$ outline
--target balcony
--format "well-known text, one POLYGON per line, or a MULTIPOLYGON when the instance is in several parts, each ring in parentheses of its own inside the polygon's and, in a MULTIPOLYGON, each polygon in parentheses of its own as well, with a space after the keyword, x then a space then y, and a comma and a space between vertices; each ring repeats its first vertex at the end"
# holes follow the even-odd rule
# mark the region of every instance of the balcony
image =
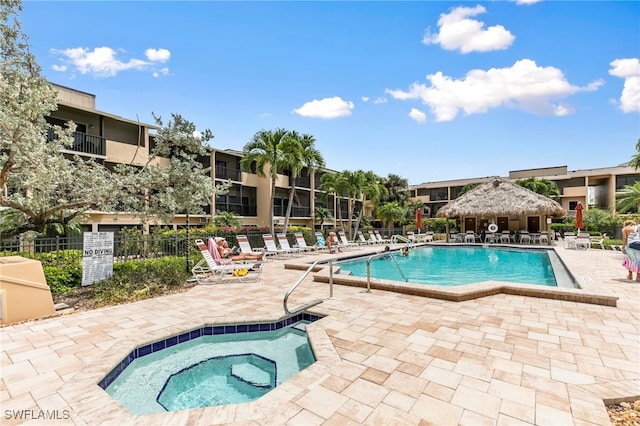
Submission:
MULTIPOLYGON (((311 216, 309 207, 299 207, 293 206, 291 213, 291 217, 309 217, 311 216)), ((274 216, 280 216, 284 217, 286 214, 287 206, 274 206, 274 216)))
POLYGON ((216 210, 230 212, 240 216, 251 217, 257 217, 257 205, 247 205, 228 203, 230 204, 222 204, 216 203, 216 210))
POLYGON ((241 170, 226 167, 216 166, 215 169, 215 178, 219 179, 236 181, 241 182, 241 170))
MULTIPOLYGON (((106 158, 106 138, 99 136, 86 134, 86 133, 76 131, 72 133, 73 138, 73 142, 71 146, 65 147, 64 151, 76 154, 83 154, 91 156, 106 158)), ((58 138, 54 131, 50 128, 47 135, 47 140, 50 141, 57 140, 58 138)))

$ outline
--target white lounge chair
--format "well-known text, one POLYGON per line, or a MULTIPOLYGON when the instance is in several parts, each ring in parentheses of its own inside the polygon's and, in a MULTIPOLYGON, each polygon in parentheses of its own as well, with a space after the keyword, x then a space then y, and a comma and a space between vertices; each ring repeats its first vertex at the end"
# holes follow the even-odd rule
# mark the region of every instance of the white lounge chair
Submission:
POLYGON ((325 237, 323 236, 321 232, 315 232, 316 241, 315 246, 319 250, 324 250, 329 248, 326 243, 325 237))
POLYGON ((238 245, 239 246, 242 253, 256 254, 264 253, 264 249, 256 250, 253 249, 250 244, 247 236, 245 235, 237 235, 237 239, 238 245))
POLYGON ((271 234, 263 234, 262 237, 265 244, 265 251, 267 255, 272 255, 291 254, 291 252, 277 247, 275 240, 271 234))
POLYGON ((302 249, 298 247, 292 248, 289 243, 286 234, 282 233, 277 233, 276 236, 281 249, 286 251, 288 254, 293 255, 298 255, 302 253, 303 251, 302 249))
POLYGON ((221 259, 218 250, 210 251, 202 240, 198 239, 194 242, 204 258, 191 269, 194 277, 199 284, 219 283, 226 279, 236 280, 240 282, 244 282, 259 281, 263 266, 263 262, 255 261, 248 263, 238 263, 225 259, 221 259))
POLYGON ((358 237, 358 243, 361 245, 368 245, 377 244, 377 238, 376 241, 372 241, 371 239, 367 240, 364 235, 362 231, 358 231, 357 233, 358 237))
POLYGON ((591 241, 589 235, 590 234, 580 234, 576 237, 575 242, 575 249, 578 249, 583 248, 587 250, 591 248, 591 241))
MULTIPOLYGON (((475 243, 476 240, 474 231, 466 231, 464 238, 464 242, 467 243, 475 243)), ((488 233, 487 235, 489 235, 488 233)))
POLYGON ((378 230, 374 230, 375 235, 379 243, 384 244, 388 244, 393 242, 389 239, 383 238, 378 230))
POLYGON ((297 248, 305 252, 312 253, 314 253, 321 249, 321 248, 316 245, 310 246, 308 246, 304 237, 303 233, 299 232, 295 233, 294 234, 296 239, 296 243, 293 247, 293 248, 297 248))
POLYGON ((500 234, 500 242, 503 243, 509 243, 511 242, 511 238, 510 233, 507 229, 500 234))
POLYGON ((349 241, 344 231, 339 231, 338 233, 340 244, 342 248, 350 248, 354 247, 358 245, 356 242, 349 241))
POLYGON ((378 239, 377 236, 373 230, 370 230, 368 231, 369 235, 369 242, 370 240, 372 244, 379 244, 381 243, 381 239, 378 239))

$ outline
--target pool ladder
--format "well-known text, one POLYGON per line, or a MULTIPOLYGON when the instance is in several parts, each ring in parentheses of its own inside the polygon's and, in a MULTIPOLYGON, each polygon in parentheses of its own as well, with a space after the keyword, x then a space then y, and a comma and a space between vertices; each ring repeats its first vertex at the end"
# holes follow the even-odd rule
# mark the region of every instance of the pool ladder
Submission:
POLYGON ((388 257, 395 265, 405 282, 408 282, 408 280, 402 271, 395 258, 390 252, 384 252, 369 256, 367 260, 367 292, 370 292, 370 285, 371 281, 370 274, 370 264, 372 259, 377 258, 388 256, 388 257))
MULTIPOLYGON (((289 315, 293 315, 303 311, 309 308, 317 305, 323 302, 323 300, 314 300, 308 303, 303 305, 292 311, 289 310, 287 305, 288 299, 291 294, 314 269, 315 267, 320 261, 316 261, 312 263, 302 276, 297 280, 287 292, 284 297, 283 302, 283 306, 285 314, 289 315)), ((332 263, 330 260, 330 268, 332 273, 332 263)), ((332 287, 330 288, 331 293, 330 298, 332 295, 332 287)))

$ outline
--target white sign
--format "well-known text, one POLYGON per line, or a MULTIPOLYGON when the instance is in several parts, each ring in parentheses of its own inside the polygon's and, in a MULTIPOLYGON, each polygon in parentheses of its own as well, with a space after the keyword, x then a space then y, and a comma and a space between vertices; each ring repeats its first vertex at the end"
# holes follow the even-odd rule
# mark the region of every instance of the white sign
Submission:
POLYGON ((97 281, 111 277, 113 274, 114 232, 84 232, 83 249, 82 276, 82 286, 89 285, 97 281))

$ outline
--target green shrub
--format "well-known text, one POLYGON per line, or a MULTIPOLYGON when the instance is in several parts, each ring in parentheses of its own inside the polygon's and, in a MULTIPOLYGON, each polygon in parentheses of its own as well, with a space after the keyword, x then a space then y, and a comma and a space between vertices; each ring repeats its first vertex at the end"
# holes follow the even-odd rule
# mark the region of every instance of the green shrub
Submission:
POLYGON ((81 285, 82 275, 82 271, 80 266, 63 268, 52 266, 43 265, 43 271, 48 285, 53 293, 63 294, 81 285))

